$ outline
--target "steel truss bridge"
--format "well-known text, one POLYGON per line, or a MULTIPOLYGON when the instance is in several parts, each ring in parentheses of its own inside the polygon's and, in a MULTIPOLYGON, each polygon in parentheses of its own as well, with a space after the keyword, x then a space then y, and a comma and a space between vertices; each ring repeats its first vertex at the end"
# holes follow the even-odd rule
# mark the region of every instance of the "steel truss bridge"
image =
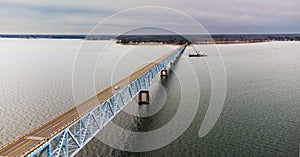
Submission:
POLYGON ((127 105, 140 91, 147 90, 152 82, 153 78, 163 70, 165 70, 179 58, 184 51, 187 45, 184 45, 179 48, 166 54, 162 57, 140 69, 136 71, 129 76, 109 87, 101 91, 84 102, 69 109, 60 114, 23 135, 17 138, 0 148, 0 156, 17 156, 38 157, 47 156, 45 157, 73 156, 81 150, 95 135, 127 105))

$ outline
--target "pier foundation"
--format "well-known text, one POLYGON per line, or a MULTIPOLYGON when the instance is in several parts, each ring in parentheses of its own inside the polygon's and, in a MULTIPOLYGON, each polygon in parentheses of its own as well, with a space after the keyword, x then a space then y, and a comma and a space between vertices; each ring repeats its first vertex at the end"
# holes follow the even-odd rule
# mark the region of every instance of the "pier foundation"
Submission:
POLYGON ((138 104, 140 105, 144 104, 148 105, 150 102, 150 95, 148 90, 143 90, 139 92, 138 99, 138 104))
POLYGON ((168 71, 166 70, 161 70, 161 75, 160 73, 161 77, 168 77, 168 71))

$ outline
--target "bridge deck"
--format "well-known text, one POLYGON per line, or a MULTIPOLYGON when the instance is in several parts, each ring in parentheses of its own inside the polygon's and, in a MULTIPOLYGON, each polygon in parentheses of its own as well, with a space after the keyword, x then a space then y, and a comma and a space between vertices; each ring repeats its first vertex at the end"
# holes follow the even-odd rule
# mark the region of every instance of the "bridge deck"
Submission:
POLYGON ((25 134, 15 139, 9 143, 5 145, 0 148, 0 156, 24 156, 28 154, 32 151, 36 149, 58 133, 63 130, 96 107, 114 95, 114 93, 126 86, 135 80, 148 71, 153 67, 174 53, 177 49, 168 53, 160 58, 140 69, 118 82, 113 85, 106 88, 87 100, 80 104, 70 108, 57 116, 42 124, 25 134), (119 89, 117 90, 114 89, 115 86, 119 86, 119 89), (80 111, 80 113, 77 112, 80 111))

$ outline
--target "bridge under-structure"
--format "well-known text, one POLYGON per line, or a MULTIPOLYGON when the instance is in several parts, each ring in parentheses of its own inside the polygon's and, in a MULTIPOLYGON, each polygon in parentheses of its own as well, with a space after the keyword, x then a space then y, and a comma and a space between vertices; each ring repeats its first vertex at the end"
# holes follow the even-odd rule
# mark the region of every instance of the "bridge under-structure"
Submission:
POLYGON ((170 52, 158 59, 135 72, 111 86, 106 88, 87 100, 80 104, 72 107, 57 116, 38 126, 32 130, 8 143, 0 148, 0 156, 16 156, 39 157, 73 156, 81 150, 106 124, 142 90, 147 90, 152 82, 153 78, 163 70, 165 70, 179 58, 184 51, 187 45, 184 45, 179 48, 170 52))

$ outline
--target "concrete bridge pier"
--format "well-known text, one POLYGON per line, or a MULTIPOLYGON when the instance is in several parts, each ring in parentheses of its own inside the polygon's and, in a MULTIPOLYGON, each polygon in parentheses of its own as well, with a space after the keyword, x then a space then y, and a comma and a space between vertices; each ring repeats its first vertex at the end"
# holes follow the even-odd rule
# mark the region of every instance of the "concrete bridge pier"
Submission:
POLYGON ((166 69, 162 70, 161 71, 160 77, 161 75, 162 79, 164 77, 168 77, 168 70, 166 69))
POLYGON ((149 90, 142 90, 139 92, 138 99, 138 104, 140 105, 144 104, 148 105, 150 102, 150 97, 149 90))

